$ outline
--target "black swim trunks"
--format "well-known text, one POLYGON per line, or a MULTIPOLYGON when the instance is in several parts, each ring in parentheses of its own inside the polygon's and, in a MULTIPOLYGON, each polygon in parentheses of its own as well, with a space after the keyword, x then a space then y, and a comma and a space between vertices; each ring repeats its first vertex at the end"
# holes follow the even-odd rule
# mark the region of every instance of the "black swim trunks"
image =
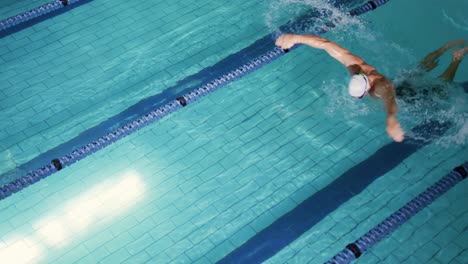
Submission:
POLYGON ((446 98, 448 96, 447 91, 448 88, 447 85, 436 79, 433 83, 428 83, 427 81, 423 81, 419 82, 413 79, 411 80, 405 80, 401 83, 395 86, 395 91, 397 98, 401 99, 406 102, 411 103, 422 100, 427 100, 434 97, 442 98, 446 98))

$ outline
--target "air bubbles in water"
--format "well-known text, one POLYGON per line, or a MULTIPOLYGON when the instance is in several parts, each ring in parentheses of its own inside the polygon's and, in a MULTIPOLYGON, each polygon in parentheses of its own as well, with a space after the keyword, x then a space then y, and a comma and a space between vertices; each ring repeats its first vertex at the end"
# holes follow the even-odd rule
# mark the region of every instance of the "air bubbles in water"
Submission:
POLYGON ((323 81, 323 89, 325 90, 328 97, 327 104, 324 109, 326 114, 331 117, 342 117, 344 116, 346 120, 357 118, 355 117, 369 116, 373 112, 377 112, 376 105, 371 102, 373 101, 367 102, 370 100, 357 100, 352 97, 348 95, 346 84, 347 80, 340 81, 338 80, 323 81))

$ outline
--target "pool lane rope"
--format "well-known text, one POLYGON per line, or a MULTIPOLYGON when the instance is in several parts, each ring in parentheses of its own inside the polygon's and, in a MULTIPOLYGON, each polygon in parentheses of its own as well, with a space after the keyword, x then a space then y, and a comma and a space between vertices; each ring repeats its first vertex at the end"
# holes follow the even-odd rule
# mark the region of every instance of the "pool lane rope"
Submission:
POLYGON ((48 14, 65 7, 72 4, 79 2, 81 0, 56 0, 56 1, 48 3, 32 9, 23 13, 1 20, 0 21, 0 31, 8 29, 26 22, 38 17, 48 14))
POLYGON ((375 245, 380 241, 388 236, 400 226, 409 220, 413 216, 433 202, 439 197, 461 181, 467 178, 468 172, 468 162, 465 162, 464 164, 454 169, 447 175, 413 199, 404 206, 383 221, 353 243, 349 244, 340 252, 328 261, 325 264, 346 264, 360 257, 365 252, 375 245))
MULTIPOLYGON (((137 131, 150 124, 155 122, 187 105, 192 103, 214 91, 250 73, 271 62, 285 54, 287 52, 278 47, 276 47, 266 53, 227 73, 198 88, 193 90, 161 107, 148 113, 100 138, 61 157, 53 159, 50 163, 46 164, 42 167, 34 170, 22 177, 0 187, 0 200, 4 199, 17 192, 39 181, 88 156, 137 131)), ((355 9, 351 10, 348 14, 354 16, 360 15, 370 11, 390 0, 371 1, 355 9)), ((73 1, 69 0, 68 3, 79 1, 77 0, 73 1)))

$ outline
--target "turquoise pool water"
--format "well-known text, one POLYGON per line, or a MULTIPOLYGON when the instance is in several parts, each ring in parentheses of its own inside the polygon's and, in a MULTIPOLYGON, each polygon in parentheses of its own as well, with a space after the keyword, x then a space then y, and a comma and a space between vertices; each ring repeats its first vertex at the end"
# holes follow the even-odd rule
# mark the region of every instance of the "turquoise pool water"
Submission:
MULTIPOLYGON (((346 70, 322 52, 302 47, 240 80, 156 123, 0 202, 0 255, 18 263, 193 263, 212 263, 220 260, 306 199, 390 142, 385 133, 383 110, 379 104, 370 100, 354 102, 345 95, 346 70)), ((143 99, 162 92, 189 76, 248 46, 298 13, 314 6, 325 6, 321 1, 273 1, 230 3, 179 1, 175 3, 148 1, 141 3, 97 0, 0 40, 1 85, 0 173, 8 172, 114 116, 143 99)), ((402 124, 407 131, 424 120, 451 120, 457 124, 440 138, 428 138, 430 142, 331 213, 307 232, 267 261, 271 263, 322 263, 466 159, 466 95, 455 87, 446 102, 433 101, 432 113, 427 113, 426 104, 411 105, 399 100, 402 124)), ((383 74, 399 79, 414 68, 420 58, 449 40, 466 36, 466 19, 459 14, 466 2, 447 1, 443 3, 422 1, 405 2, 395 0, 360 19, 350 19, 326 36, 341 43, 376 66, 383 74)), ((464 181, 362 257, 359 263, 466 263, 468 210, 463 202, 468 195, 464 181)), ((466 81, 468 67, 465 59, 455 81, 466 81)), ((441 61, 436 76, 451 58, 448 53, 441 61)))

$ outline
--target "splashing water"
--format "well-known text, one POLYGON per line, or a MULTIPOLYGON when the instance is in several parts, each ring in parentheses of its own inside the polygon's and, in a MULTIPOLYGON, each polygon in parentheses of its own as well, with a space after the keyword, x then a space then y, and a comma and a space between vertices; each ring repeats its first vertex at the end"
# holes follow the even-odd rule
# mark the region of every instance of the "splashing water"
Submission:
POLYGON ((317 32, 317 28, 328 28, 332 27, 337 28, 344 28, 356 25, 360 25, 360 21, 358 19, 351 17, 345 15, 347 10, 343 10, 331 4, 330 1, 322 0, 280 0, 271 4, 269 10, 265 15, 265 23, 271 31, 275 31, 277 36, 283 33, 291 33, 304 34, 317 32), (291 18, 295 18, 297 17, 301 17, 300 21, 292 21, 291 18), (332 26, 329 22, 334 21, 332 26), (279 26, 286 24, 286 26, 279 26))
POLYGON ((337 117, 345 115, 345 119, 350 120, 359 117, 368 116, 381 110, 375 100, 369 100, 365 99, 361 100, 357 100, 348 94, 346 84, 347 84, 347 80, 340 81, 335 79, 333 80, 323 81, 323 89, 328 91, 327 93, 329 98, 326 106, 325 107, 325 112, 328 116, 333 117, 337 117))
POLYGON ((463 145, 467 143, 468 139, 468 127, 466 124, 468 120, 468 109, 466 101, 467 97, 461 86, 455 83, 448 83, 441 80, 432 78, 419 74, 417 70, 403 70, 395 79, 395 85, 396 89, 408 89, 410 92, 397 99, 400 111, 399 115, 402 122, 408 126, 413 126, 422 123, 427 123, 432 120, 436 120, 442 123, 447 122, 452 125, 451 129, 441 138, 432 138, 430 137, 419 139, 424 141, 433 140, 440 146, 448 148, 452 145, 463 145))

